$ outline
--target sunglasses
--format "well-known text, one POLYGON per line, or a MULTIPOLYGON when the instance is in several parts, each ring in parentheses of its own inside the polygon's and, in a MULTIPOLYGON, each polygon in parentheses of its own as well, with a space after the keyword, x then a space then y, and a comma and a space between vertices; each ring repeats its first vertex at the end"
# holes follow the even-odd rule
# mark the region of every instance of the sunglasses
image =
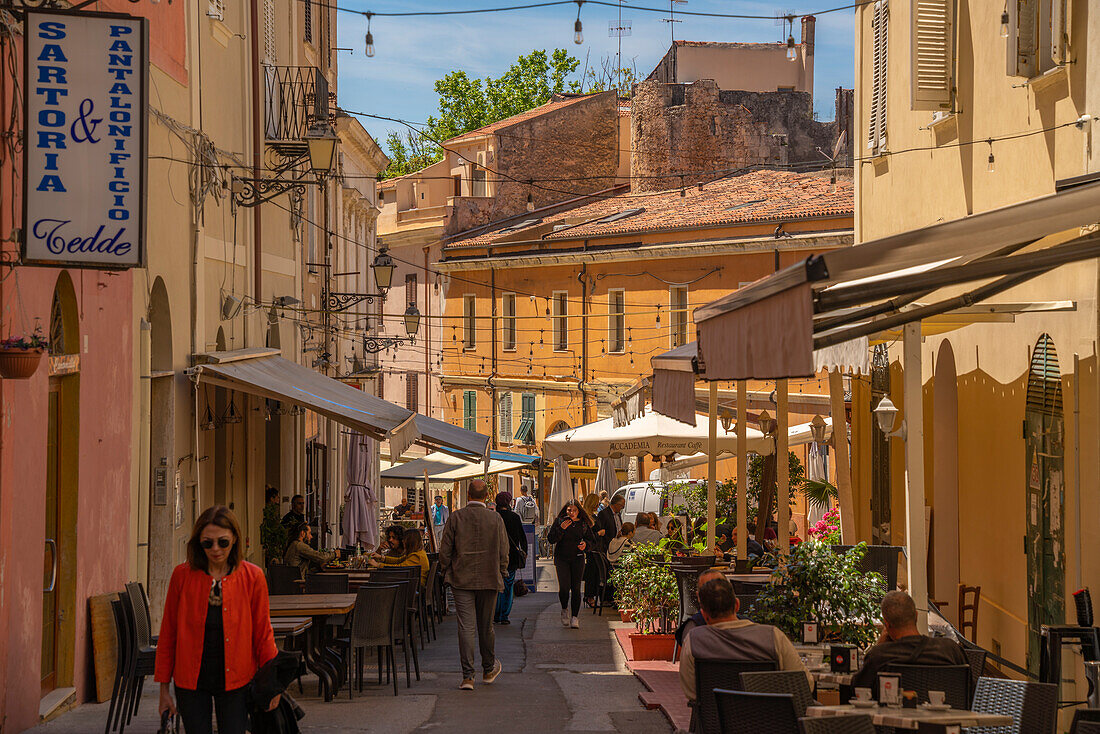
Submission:
MULTIPOLYGON (((229 548, 232 542, 229 538, 222 537, 217 539, 216 543, 220 549, 224 549, 229 548)), ((201 547, 207 550, 212 549, 215 544, 215 539, 204 539, 200 541, 201 547)))

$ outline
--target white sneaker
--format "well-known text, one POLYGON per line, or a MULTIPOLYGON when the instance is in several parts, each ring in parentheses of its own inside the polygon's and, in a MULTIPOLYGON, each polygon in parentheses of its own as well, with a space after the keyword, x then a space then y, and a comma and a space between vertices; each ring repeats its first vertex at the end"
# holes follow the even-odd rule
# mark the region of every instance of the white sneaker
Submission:
POLYGON ((569 611, 564 608, 561 612, 561 621, 563 627, 568 627, 570 624, 570 618, 569 611))
POLYGON ((571 618, 570 628, 574 629, 579 629, 580 625, 578 617, 575 616, 571 618))

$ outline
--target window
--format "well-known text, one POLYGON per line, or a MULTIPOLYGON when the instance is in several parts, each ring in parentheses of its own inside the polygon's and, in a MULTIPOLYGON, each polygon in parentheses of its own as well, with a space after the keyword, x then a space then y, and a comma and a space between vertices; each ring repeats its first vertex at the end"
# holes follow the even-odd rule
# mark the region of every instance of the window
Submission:
POLYGON ((516 298, 515 294, 510 293, 502 295, 502 341, 503 349, 507 351, 514 351, 516 348, 516 298))
POLYGON ((461 176, 453 176, 453 196, 457 197, 461 197, 461 185, 462 181, 461 176))
POLYGON ((913 0, 912 9, 911 78, 911 107, 915 110, 950 110, 952 106, 954 66, 954 43, 953 30, 955 7, 955 0, 913 0))
POLYGON ((268 65, 277 65, 277 60, 276 13, 275 4, 275 0, 264 0, 264 63, 268 65))
POLYGON ((555 351, 567 351, 569 347, 568 322, 568 294, 563 291, 554 291, 553 296, 553 306, 552 315, 554 347, 555 351))
POLYGON ((225 0, 209 0, 208 5, 208 16, 217 20, 224 21, 225 17, 225 0))
POLYGON ((476 413, 477 393, 473 390, 467 390, 463 392, 464 401, 463 399, 464 408, 463 412, 464 428, 471 431, 476 431, 477 426, 476 413))
POLYGON ((487 177, 485 169, 479 167, 475 164, 471 164, 472 182, 471 196, 476 197, 488 197, 487 184, 487 177))
POLYGON ((418 409, 418 374, 414 371, 408 371, 406 374, 406 409, 416 412, 418 409))
POLYGON ((867 149, 877 152, 886 147, 887 120, 888 30, 888 0, 876 0, 872 8, 871 29, 872 44, 871 87, 871 96, 869 109, 867 149))
POLYGON ((475 296, 471 294, 466 294, 463 298, 463 313, 464 311, 463 330, 464 336, 463 343, 464 349, 472 349, 476 347, 476 305, 475 296))
POLYGON ((608 291, 608 352, 625 352, 625 292, 622 288, 608 291))
POLYGON ((675 286, 670 288, 670 325, 671 347, 677 347, 686 344, 688 340, 688 290, 686 286, 675 286))
POLYGON ((304 40, 309 43, 313 43, 312 23, 313 17, 312 0, 303 0, 304 14, 304 23, 303 28, 304 40))
POLYGON ((501 441, 505 443, 511 443, 513 439, 513 435, 512 428, 513 424, 512 415, 512 396, 511 392, 504 392, 500 395, 498 408, 499 426, 498 433, 501 441))
POLYGON ((418 298, 417 273, 410 273, 405 275, 405 297, 408 305, 418 306, 418 298))
POLYGON ((1009 14, 1009 33, 1007 47, 1007 71, 1010 76, 1035 77, 1059 65, 1070 62, 1070 0, 1008 0, 1006 8, 1009 14))
POLYGON ((535 428, 535 397, 534 393, 523 393, 521 405, 522 409, 520 424, 515 436, 515 441, 524 444, 534 444, 535 428))

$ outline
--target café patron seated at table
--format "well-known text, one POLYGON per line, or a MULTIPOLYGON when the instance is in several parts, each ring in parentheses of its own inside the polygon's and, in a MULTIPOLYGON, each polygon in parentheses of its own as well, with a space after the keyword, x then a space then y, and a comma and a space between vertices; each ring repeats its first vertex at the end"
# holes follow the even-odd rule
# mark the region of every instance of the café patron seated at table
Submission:
POLYGON ((308 523, 300 523, 294 529, 284 557, 285 564, 300 567, 303 576, 319 571, 328 563, 339 557, 339 551, 324 551, 314 550, 309 544, 312 539, 312 531, 308 523))
POLYGON ((426 584, 429 567, 429 562, 423 547, 423 537, 419 528, 405 528, 403 536, 403 555, 392 555, 376 556, 370 560, 370 565, 374 567, 391 566, 420 566, 421 584, 426 584))
POLYGON ((951 639, 940 637, 929 637, 921 634, 917 628, 917 611, 914 601, 906 592, 892 591, 886 594, 881 604, 883 629, 878 642, 866 652, 862 668, 853 676, 852 687, 869 687, 874 696, 878 695, 877 675, 890 663, 913 665, 967 665, 968 661, 960 645, 951 639))

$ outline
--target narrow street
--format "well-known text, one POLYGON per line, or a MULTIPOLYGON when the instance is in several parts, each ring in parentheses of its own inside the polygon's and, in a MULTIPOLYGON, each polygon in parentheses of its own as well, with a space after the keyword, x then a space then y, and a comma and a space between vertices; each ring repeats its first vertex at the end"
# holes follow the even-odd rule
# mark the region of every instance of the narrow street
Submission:
MULTIPOLYGON (((509 626, 497 626, 497 653, 504 666, 504 674, 491 686, 478 685, 472 693, 457 690, 460 680, 455 617, 449 614, 437 629, 439 637, 419 653, 423 679, 407 689, 398 651, 399 696, 393 697, 391 685, 365 687, 349 701, 345 687, 339 698, 327 704, 317 697, 315 678, 305 677, 305 694, 299 695, 295 684, 290 691, 307 713, 300 723, 303 732, 371 731, 392 734, 439 731, 473 734, 523 732, 618 732, 622 734, 667 734, 671 729, 662 713, 643 709, 637 694, 644 688, 626 668, 611 624, 620 624, 616 615, 583 613, 580 631, 561 627, 552 566, 540 563, 540 591, 516 600, 509 626)), ((39 734, 83 734, 104 730, 108 704, 86 704, 30 731, 39 734)), ((158 726, 156 711, 158 686, 148 678, 139 714, 126 730, 135 734, 152 734, 158 726)), ((377 680, 373 667, 365 675, 365 683, 377 680)))

